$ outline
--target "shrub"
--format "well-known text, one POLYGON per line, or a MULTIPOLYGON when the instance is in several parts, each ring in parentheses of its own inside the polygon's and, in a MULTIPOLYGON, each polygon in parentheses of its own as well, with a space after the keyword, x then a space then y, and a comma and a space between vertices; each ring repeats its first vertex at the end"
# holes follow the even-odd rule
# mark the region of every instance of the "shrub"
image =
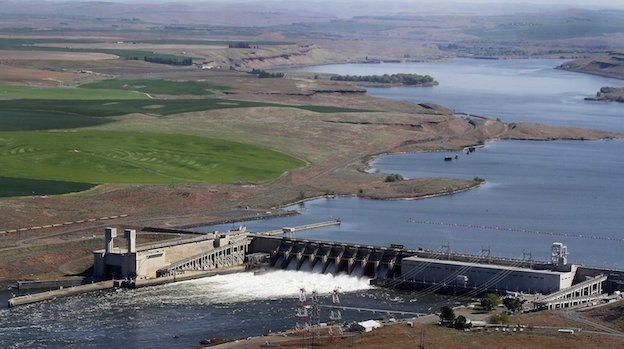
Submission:
POLYGON ((404 179, 404 177, 402 175, 398 174, 391 174, 387 176, 386 175, 385 182, 394 182, 403 181, 404 179))
POLYGON ((506 313, 500 313, 498 314, 493 314, 488 318, 488 322, 491 324, 498 324, 509 325, 510 323, 510 318, 508 314, 506 313))
POLYGON ((492 310, 501 303, 501 299, 498 295, 489 293, 482 297, 481 301, 481 305, 488 311, 492 310))

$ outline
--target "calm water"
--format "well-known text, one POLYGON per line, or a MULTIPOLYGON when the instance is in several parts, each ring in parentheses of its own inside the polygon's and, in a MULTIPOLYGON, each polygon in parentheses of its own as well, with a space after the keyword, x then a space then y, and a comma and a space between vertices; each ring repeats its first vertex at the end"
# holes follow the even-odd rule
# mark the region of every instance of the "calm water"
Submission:
MULTIPOLYGON (((622 252, 624 233, 624 158, 624 141, 559 142, 493 142, 469 155, 458 153, 458 161, 444 162, 443 157, 454 153, 405 154, 380 157, 372 165, 382 171, 412 177, 442 176, 460 178, 482 177, 488 180, 481 188, 454 195, 423 200, 379 201, 345 198, 315 200, 293 208, 300 210, 300 216, 245 223, 250 230, 266 230, 336 218, 343 220, 341 226, 309 231, 298 236, 303 237, 384 245, 402 243, 409 247, 436 249, 443 243, 449 243, 454 251, 479 253, 482 247, 490 247, 493 255, 522 257, 522 250, 530 250, 535 259, 547 259, 552 241, 561 241, 569 245, 571 262, 623 268, 622 252), (578 235, 608 238, 613 240, 584 239, 578 235)), ((95 347, 148 347, 152 348, 193 347, 202 339, 216 336, 241 337, 292 328, 295 322, 297 288, 317 289, 326 295, 336 286, 343 287, 342 305, 424 312, 449 302, 447 298, 436 296, 415 299, 413 294, 393 290, 371 289, 367 280, 343 275, 336 276, 289 271, 280 271, 263 275, 243 274, 229 275, 143 289, 89 294, 0 311, 0 348, 95 347)), ((312 67, 310 71, 365 75, 401 72, 412 72, 433 75, 441 84, 432 88, 369 89, 372 94, 418 102, 436 102, 464 112, 500 118, 506 121, 532 121, 550 124, 588 127, 624 132, 624 109, 621 104, 586 102, 581 99, 606 85, 622 86, 622 81, 552 70, 561 60, 494 61, 456 60, 444 63, 360 65, 312 67)), ((371 314, 344 312, 345 320, 371 318, 371 314)), ((0 301, 6 305, 7 292, 0 292, 0 301)), ((226 230, 230 225, 203 228, 226 230)))
MULTIPOLYGON (((300 237, 384 245, 398 243, 414 248, 439 249, 442 243, 449 243, 454 251, 480 253, 482 247, 490 247, 493 255, 522 258, 523 250, 530 251, 535 259, 548 260, 552 242, 561 241, 569 246, 571 262, 591 265, 623 268, 624 228, 624 140, 612 141, 584 141, 529 142, 515 141, 493 142, 469 155, 458 153, 458 160, 450 162, 443 161, 444 156, 457 153, 398 154, 378 158, 372 165, 388 173, 400 173, 409 178, 422 177, 487 178, 486 184, 480 188, 453 195, 421 200, 379 201, 354 198, 322 199, 291 207, 300 211, 303 215, 246 223, 249 230, 267 230, 337 218, 342 220, 341 226, 313 230, 297 235, 300 237), (579 234, 613 238, 606 241, 571 236, 579 234), (446 224, 427 224, 422 221, 446 224), (553 235, 566 233, 570 236, 553 235)), ((205 228, 224 230, 232 225, 205 228)))
POLYGON ((386 98, 406 100, 417 103, 432 102, 448 107, 460 112, 500 119, 506 122, 531 122, 598 129, 610 131, 624 132, 624 104, 583 101, 585 97, 592 96, 603 86, 624 86, 624 81, 552 69, 565 61, 552 59, 526 60, 480 60, 458 59, 444 62, 430 63, 405 63, 331 65, 312 67, 296 70, 301 71, 349 75, 379 75, 397 73, 414 73, 433 76, 440 84, 429 88, 415 87, 367 88, 370 94, 386 98))

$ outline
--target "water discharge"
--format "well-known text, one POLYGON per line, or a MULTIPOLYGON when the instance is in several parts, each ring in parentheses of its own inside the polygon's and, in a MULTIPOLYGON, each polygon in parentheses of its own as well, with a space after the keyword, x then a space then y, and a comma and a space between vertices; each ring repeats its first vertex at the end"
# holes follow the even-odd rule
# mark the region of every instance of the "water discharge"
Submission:
MULTIPOLYGON (((331 305, 330 294, 335 287, 340 287, 343 305, 353 307, 391 309, 414 312, 423 312, 450 302, 448 297, 433 295, 415 298, 408 292, 370 287, 368 279, 344 275, 336 275, 280 270, 255 275, 250 272, 218 276, 142 289, 99 292, 49 301, 17 308, 0 310, 0 348, 34 348, 65 347, 98 348, 105 341, 108 348, 148 347, 153 348, 170 348, 175 337, 175 347, 194 347, 201 339, 216 337, 238 338, 289 329, 294 327, 299 288, 305 287, 307 291, 318 290, 321 305, 331 305)), ((344 321, 363 320, 376 316, 370 313, 353 311, 344 311, 343 316, 344 321)), ((329 310, 323 308, 320 321, 329 321, 329 310)))
POLYGON ((318 293, 329 294, 336 287, 340 287, 341 292, 351 292, 371 289, 368 279, 341 274, 336 276, 329 274, 321 274, 290 270, 279 270, 255 275, 251 272, 224 275, 172 284, 163 287, 164 294, 174 293, 178 297, 194 303, 203 302, 207 304, 241 302, 256 300, 278 298, 296 297, 300 287, 304 288, 309 292, 316 289, 318 293))

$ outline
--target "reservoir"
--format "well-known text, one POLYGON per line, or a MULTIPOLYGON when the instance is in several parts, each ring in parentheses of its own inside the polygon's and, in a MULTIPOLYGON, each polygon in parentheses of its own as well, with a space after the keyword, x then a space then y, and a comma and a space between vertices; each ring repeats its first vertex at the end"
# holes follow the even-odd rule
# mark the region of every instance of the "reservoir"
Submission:
MULTIPOLYGON (((486 182, 480 188, 448 196, 418 200, 378 201, 355 198, 318 199, 290 207, 301 212, 298 216, 242 223, 250 230, 267 230, 339 218, 341 226, 308 231, 297 237, 381 245, 396 243, 436 250, 447 243, 453 251, 480 253, 482 248, 490 248, 492 255, 523 258, 523 250, 536 259, 548 259, 551 242, 560 241, 570 246, 570 262, 624 269, 622 254, 624 234, 624 140, 611 141, 492 142, 468 155, 459 151, 457 160, 446 162, 442 159, 457 153, 398 154, 380 157, 371 163, 372 171, 401 174, 408 178, 424 177, 485 178, 486 182)), ((162 348, 196 346, 202 339, 214 337, 245 337, 294 327, 298 288, 316 289, 323 294, 321 304, 328 304, 330 291, 337 286, 342 287, 342 305, 421 312, 433 311, 455 301, 437 294, 416 298, 408 292, 371 288, 367 280, 343 275, 312 274, 287 270, 258 275, 247 273, 220 276, 142 289, 92 293, 9 309, 0 309, 0 348, 99 347, 104 343, 111 348, 141 347, 162 348)), ((624 109, 621 104, 582 101, 584 97, 594 95, 600 87, 609 85, 622 86, 621 81, 555 70, 561 60, 486 61, 455 60, 439 63, 341 65, 306 68, 306 71, 364 75, 402 72, 432 75, 441 85, 431 88, 387 88, 369 89, 370 94, 416 102, 435 102, 463 112, 514 121, 542 122, 547 124, 585 127, 624 132, 624 109)), ((344 321, 376 317, 381 315, 344 311, 344 321)), ((233 228, 229 225, 202 227, 207 231, 233 228)), ((6 306, 7 292, 0 292, 1 305, 6 306)), ((327 321, 328 313, 320 315, 327 321)))
MULTIPOLYGON (((289 217, 244 223, 250 231, 261 231, 337 218, 343 222, 340 226, 317 229, 297 234, 301 238, 339 241, 387 246, 392 243, 403 244, 407 247, 439 250, 442 244, 449 244, 452 250, 479 254, 482 248, 490 248, 493 255, 520 258, 529 250, 534 259, 549 260, 551 243, 557 241, 568 244, 571 263, 618 268, 624 268, 621 251, 624 246, 624 216, 621 209, 624 202, 624 140, 608 141, 558 141, 548 142, 502 141, 492 142, 468 155, 458 151, 458 159, 448 163, 443 158, 457 153, 400 154, 383 156, 373 162, 372 166, 386 173, 399 173, 408 178, 436 177, 471 178, 478 176, 487 180, 482 187, 453 195, 417 200, 380 201, 355 198, 320 199, 289 207, 302 212, 300 216, 289 217)), ((205 229, 227 230, 233 225, 222 225, 205 229)))
POLYGON ((585 101, 584 97, 593 96, 604 86, 624 87, 624 82, 620 80, 553 69, 566 61, 556 59, 504 60, 455 59, 443 62, 423 63, 402 63, 330 65, 303 68, 296 71, 348 75, 378 75, 398 73, 411 73, 431 76, 440 84, 433 87, 414 87, 366 88, 370 94, 385 98, 405 100, 416 103, 430 102, 442 105, 460 112, 492 118, 499 118, 505 122, 529 122, 560 126, 569 126, 603 130, 624 133, 624 105, 620 103, 609 103, 585 101))

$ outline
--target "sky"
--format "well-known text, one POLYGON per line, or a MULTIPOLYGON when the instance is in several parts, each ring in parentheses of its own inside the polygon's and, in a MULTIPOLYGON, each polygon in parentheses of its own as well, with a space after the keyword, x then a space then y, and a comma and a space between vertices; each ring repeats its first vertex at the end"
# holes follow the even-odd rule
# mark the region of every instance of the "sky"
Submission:
MULTIPOLYGON (((435 1, 431 0, 392 0, 389 2, 404 3, 414 5, 421 3, 466 3, 485 4, 489 3, 496 4, 524 4, 547 5, 555 5, 593 7, 599 6, 610 7, 624 7, 624 0, 531 0, 439 0, 435 1)), ((155 3, 170 2, 206 2, 233 3, 250 2, 261 3, 280 2, 285 0, 46 0, 53 2, 67 2, 71 1, 78 2, 92 1, 113 2, 155 3)), ((337 3, 370 3, 372 2, 380 4, 380 0, 323 0, 319 1, 315 0, 288 0, 288 2, 305 2, 312 3, 316 2, 337 3)))

